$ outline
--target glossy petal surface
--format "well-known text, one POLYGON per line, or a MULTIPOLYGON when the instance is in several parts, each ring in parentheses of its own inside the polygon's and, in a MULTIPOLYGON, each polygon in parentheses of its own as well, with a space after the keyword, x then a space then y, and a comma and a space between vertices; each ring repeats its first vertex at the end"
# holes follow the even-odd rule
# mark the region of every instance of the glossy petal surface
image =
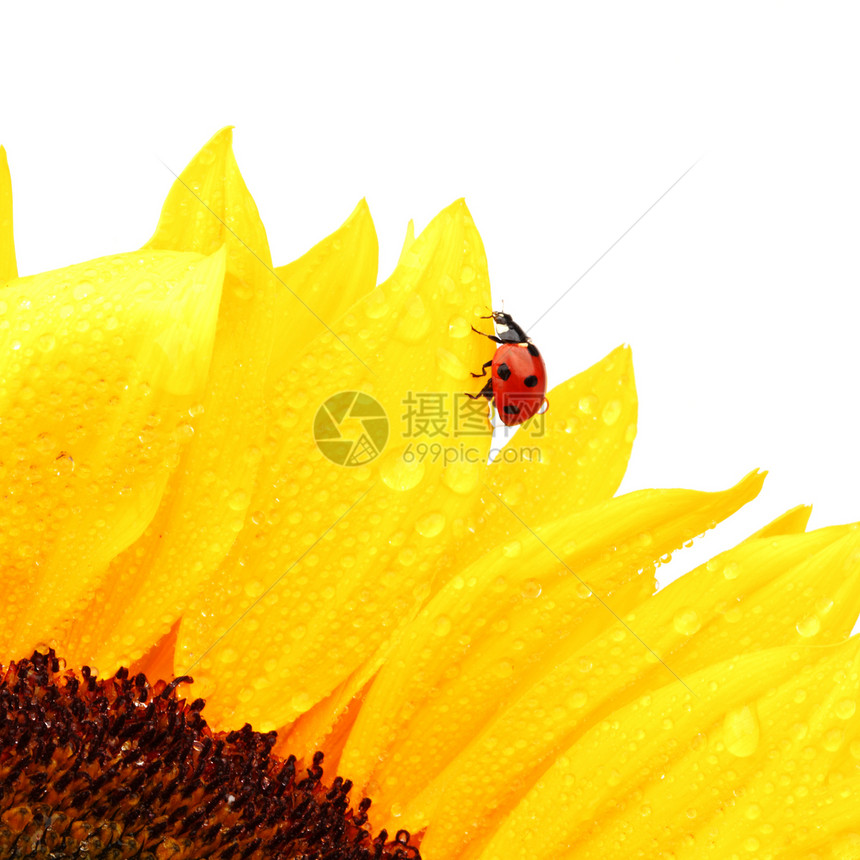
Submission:
POLYGON ((166 483, 189 444, 189 410, 203 395, 207 381, 224 274, 224 251, 206 257, 187 253, 150 251, 116 256, 10 282, 2 292, 2 307, 14 313, 14 323, 0 330, 2 432, 0 444, 5 499, 0 537, 6 595, 0 636, 7 652, 20 653, 51 636, 68 616, 84 611, 84 603, 103 580, 111 560, 138 539, 163 501, 166 483))

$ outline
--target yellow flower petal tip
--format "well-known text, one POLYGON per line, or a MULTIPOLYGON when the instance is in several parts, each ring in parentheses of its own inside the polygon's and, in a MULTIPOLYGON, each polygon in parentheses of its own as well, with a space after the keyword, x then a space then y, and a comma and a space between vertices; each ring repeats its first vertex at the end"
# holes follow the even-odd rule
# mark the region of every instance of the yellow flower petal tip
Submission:
POLYGON ((274 343, 269 376, 273 384, 283 381, 283 375, 293 371, 297 358, 304 355, 313 339, 347 325, 342 319, 351 308, 374 289, 378 272, 378 239, 366 200, 361 200, 341 227, 292 263, 274 269, 280 289, 276 289, 274 315, 280 319, 291 319, 290 336, 277 339, 274 343))
MULTIPOLYGON (((622 346, 549 393, 550 412, 530 421, 490 465, 486 403, 463 425, 455 404, 477 390, 473 376, 495 348, 470 330, 492 307, 483 243, 463 199, 443 209, 417 237, 410 222, 395 271, 378 285, 378 241, 364 199, 340 227, 290 264, 272 268, 264 226, 235 162, 228 127, 209 140, 171 187, 153 238, 143 249, 24 278, 16 278, 8 168, 0 151, 0 477, 4 596, 0 627, 3 664, 53 646, 74 666, 98 666, 101 680, 67 676, 42 656, 27 663, 34 691, 52 674, 64 695, 108 705, 73 704, 72 713, 127 763, 125 746, 102 722, 117 702, 139 721, 163 709, 199 733, 188 745, 190 788, 176 795, 195 798, 215 734, 200 723, 200 695, 213 729, 279 730, 276 750, 302 758, 259 773, 275 739, 243 730, 219 738, 246 757, 235 770, 271 799, 273 784, 316 786, 325 752, 324 790, 312 790, 345 809, 347 789, 333 774, 352 780, 352 823, 363 827, 368 795, 372 827, 419 832, 424 860, 497 860, 609 857, 853 856, 859 831, 860 645, 849 636, 860 597, 860 528, 849 525, 806 531, 810 508, 800 505, 664 589, 656 589, 657 572, 679 550, 758 495, 766 473, 755 471, 725 490, 647 489, 616 496, 637 433, 638 403, 630 348, 622 346), (166 684, 174 673, 195 677, 177 696, 166 684), (151 690, 136 672, 164 676, 151 690), (111 679, 121 664, 134 671, 111 679)), ((74 767, 75 835, 110 838, 109 827, 91 831, 83 788, 101 784, 99 752, 74 767)), ((209 855, 181 827, 198 813, 165 813, 158 854, 209 855)), ((27 789, 48 784, 78 753, 52 727, 50 760, 27 789)), ((0 801, 3 834, 24 832, 42 806, 5 808, 0 801)), ((202 815, 233 822, 220 781, 217 809, 200 799, 202 815)), ((146 774, 160 761, 177 778, 178 759, 151 749, 146 774)), ((405 856, 403 834, 381 856, 405 856)), ((0 673, 16 690, 20 663, 0 673)))
POLYGON ((253 275, 259 267, 271 269, 271 257, 265 232, 256 206, 244 182, 234 156, 232 146, 232 127, 226 127, 213 136, 175 180, 164 205, 156 231, 145 247, 188 251, 209 254, 225 243, 228 248, 231 268, 240 279, 251 282, 255 279, 253 275))
POLYGON ((750 538, 760 538, 805 532, 812 510, 812 505, 799 505, 783 514, 753 534, 750 538))
POLYGON ((13 208, 11 178, 8 165, 7 155, 4 147, 0 145, 0 282, 17 278, 17 265, 14 242, 13 223, 13 208))

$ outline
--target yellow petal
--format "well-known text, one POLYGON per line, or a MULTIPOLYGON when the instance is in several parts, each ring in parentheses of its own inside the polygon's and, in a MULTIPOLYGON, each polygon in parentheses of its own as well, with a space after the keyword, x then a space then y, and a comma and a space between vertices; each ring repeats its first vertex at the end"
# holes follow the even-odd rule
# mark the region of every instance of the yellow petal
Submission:
POLYGON ((805 532, 812 509, 811 505, 800 505, 786 512, 752 535, 751 539, 805 532))
POLYGON ((0 539, 4 573, 4 620, 0 635, 5 654, 21 655, 57 635, 58 624, 77 613, 102 577, 109 561, 137 538, 151 520, 187 440, 188 408, 201 397, 207 378, 225 266, 223 250, 205 259, 196 254, 150 251, 110 257, 11 282, 1 293, 7 327, 0 329, 2 435, 0 441, 5 503, 0 539))
POLYGON ((546 415, 528 422, 531 427, 523 428, 495 462, 490 471, 490 484, 496 492, 518 497, 513 504, 519 516, 529 523, 543 523, 612 497, 625 472, 636 430, 637 402, 630 349, 622 345, 592 367, 553 389, 548 395, 549 409, 546 415), (505 456, 509 452, 514 455, 525 448, 531 451, 530 456, 505 456), (541 431, 543 420, 548 427, 541 431))
MULTIPOLYGON (((470 822, 468 795, 475 795, 475 780, 484 781, 488 757, 491 763, 507 744, 516 744, 522 727, 516 725, 508 736, 495 737, 496 751, 482 747, 479 755, 486 767, 470 771, 456 765, 457 757, 474 740, 484 726, 523 695, 527 710, 540 707, 541 694, 527 693, 545 672, 578 650, 633 605, 630 591, 615 610, 616 593, 665 555, 754 497, 763 478, 755 473, 729 491, 711 494, 688 491, 652 491, 630 494, 550 525, 537 537, 525 528, 520 535, 524 551, 514 561, 503 552, 490 553, 449 582, 397 641, 396 658, 386 662, 371 687, 345 749, 340 769, 373 796, 383 823, 417 830, 434 819, 434 809, 443 795, 450 801, 455 789, 470 822)), ((628 635, 637 650, 637 666, 655 662, 647 642, 628 635)), ((498 790, 504 792, 504 780, 495 780, 498 790)), ((664 665, 664 681, 674 678, 664 665)), ((612 689, 608 678, 603 678, 602 688, 612 689)))
POLYGON ((163 249, 192 251, 208 254, 225 244, 229 253, 228 265, 240 279, 246 280, 250 286, 257 278, 257 268, 271 269, 271 259, 266 236, 257 208, 244 182, 232 151, 232 128, 227 127, 214 135, 176 179, 167 197, 155 232, 145 247, 163 249))
MULTIPOLYGON (((413 803, 433 811, 436 820, 443 822, 441 834, 427 836, 436 851, 457 849, 457 834, 468 827, 474 834, 477 822, 492 822, 494 810, 509 806, 542 765, 577 736, 616 709, 675 680, 688 685, 695 696, 701 693, 689 680, 699 668, 757 648, 805 642, 794 627, 796 611, 779 612, 785 594, 808 594, 825 577, 835 584, 846 580, 855 594, 860 584, 860 530, 844 527, 782 538, 777 546, 770 538, 749 541, 673 583, 654 597, 617 613, 623 620, 610 619, 603 629, 581 629, 553 651, 553 658, 517 697, 505 700, 438 781, 413 803), (745 594, 740 606, 736 598, 738 593, 745 594), (490 785, 480 789, 478 779, 490 785)), ((857 612, 836 607, 829 628, 820 630, 819 642, 835 641, 848 635, 857 612)), ((854 596, 846 587, 840 597, 844 605, 857 607, 854 596)))
MULTIPOLYGON (((461 856, 486 860, 655 856, 655 851, 680 858, 751 856, 795 856, 794 852, 820 844, 824 823, 819 818, 840 794, 841 783, 849 793, 857 781, 852 753, 858 746, 858 638, 827 649, 780 648, 759 652, 704 669, 690 678, 696 697, 677 683, 643 696, 598 723, 560 756, 503 822, 485 849, 475 843, 461 856)), ((843 827, 860 824, 855 802, 853 816, 844 806, 834 818, 843 827)))
MULTIPOLYGON (((276 380, 271 396, 281 419, 270 437, 246 527, 222 567, 215 586, 187 613, 180 630, 178 668, 191 666, 199 688, 212 700, 208 718, 231 723, 248 720, 269 729, 291 722, 353 675, 444 581, 448 557, 440 558, 447 541, 467 533, 461 518, 472 508, 476 481, 463 493, 461 484, 446 485, 445 456, 415 455, 415 445, 437 442, 428 432, 411 437, 402 418, 410 398, 427 395, 443 401, 445 429, 451 427, 456 396, 474 386, 468 370, 481 365, 493 348, 470 332, 469 323, 490 297, 483 246, 465 204, 458 202, 442 212, 413 243, 390 279, 370 293, 312 343, 309 351, 276 380), (390 438, 383 455, 362 466, 346 467, 324 458, 313 438, 313 416, 326 400, 344 391, 364 391, 383 405, 390 421, 390 438), (253 686, 244 667, 246 659, 264 659, 266 676, 253 686), (438 581, 428 571, 439 567, 438 581)), ((485 420, 482 435, 470 440, 478 470, 483 469, 490 440, 485 420)), ((440 451, 456 449, 457 439, 439 436, 440 451)))
MULTIPOLYGON (((507 451, 518 452, 515 459, 498 458, 489 471, 488 484, 517 511, 515 516, 490 493, 486 501, 478 500, 479 538, 459 545, 455 562, 462 568, 486 552, 487 545, 499 544, 513 565, 522 551, 521 531, 525 522, 534 523, 538 534, 542 523, 612 496, 623 474, 635 433, 636 401, 630 350, 621 346, 599 362, 552 392, 554 419, 548 422, 545 435, 534 436, 519 447, 518 442, 527 437, 518 435, 507 451), (596 399, 605 404, 614 402, 611 419, 607 421, 600 418, 601 413, 565 420, 564 415, 582 416, 578 404, 583 400, 589 409, 596 399), (538 450, 533 460, 520 455, 526 450, 538 450)), ((353 694, 364 686, 386 657, 381 651, 373 664, 369 664, 332 698, 303 715, 289 733, 283 733, 283 748, 306 755, 318 748, 337 715, 346 710, 353 694)), ((469 480, 472 474, 460 464, 453 464, 454 480, 469 480)), ((334 755, 329 743, 324 745, 328 762, 334 755)), ((408 234, 403 253, 412 246, 408 234)), ((473 472, 476 486, 479 472, 473 472)))
POLYGON ((415 233, 414 222, 411 218, 407 225, 407 229, 399 260, 399 263, 404 263, 407 254, 410 250, 415 240, 415 233))
POLYGON ((166 488, 161 506, 145 533, 111 563, 110 588, 96 595, 92 613, 69 633, 68 660, 93 661, 105 670, 135 661, 182 616, 198 589, 206 589, 243 526, 267 436, 265 386, 276 322, 274 315, 276 292, 283 289, 272 271, 264 228, 233 157, 229 129, 217 134, 188 165, 170 191, 154 236, 147 247, 208 251, 223 244, 228 256, 211 367, 210 384, 185 417, 194 432, 166 488))
POLYGON ((5 148, 0 145, 0 282, 18 277, 14 242, 13 223, 13 206, 11 180, 5 148))
POLYGON ((366 201, 362 200, 341 227, 294 262, 274 269, 283 289, 276 292, 275 315, 285 328, 273 344, 270 374, 294 370, 293 362, 305 353, 309 343, 348 311, 352 305, 364 297, 375 287, 378 268, 378 244, 375 230, 366 201))

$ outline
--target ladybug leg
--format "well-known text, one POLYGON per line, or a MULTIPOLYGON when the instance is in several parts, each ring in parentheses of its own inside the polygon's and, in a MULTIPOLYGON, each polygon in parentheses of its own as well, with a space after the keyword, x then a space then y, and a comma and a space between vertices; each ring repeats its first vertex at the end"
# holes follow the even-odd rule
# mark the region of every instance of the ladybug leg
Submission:
POLYGON ((477 399, 484 396, 486 399, 491 400, 493 396, 492 378, 490 379, 479 393, 473 394, 466 393, 466 396, 472 399, 477 399))
POLYGON ((480 331, 476 329, 472 325, 472 331, 486 337, 491 340, 499 344, 505 343, 502 339, 494 335, 490 335, 480 331))
POLYGON ((482 365, 482 374, 472 373, 471 372, 471 376, 475 378, 479 378, 483 377, 487 375, 487 369, 492 366, 492 359, 482 365))

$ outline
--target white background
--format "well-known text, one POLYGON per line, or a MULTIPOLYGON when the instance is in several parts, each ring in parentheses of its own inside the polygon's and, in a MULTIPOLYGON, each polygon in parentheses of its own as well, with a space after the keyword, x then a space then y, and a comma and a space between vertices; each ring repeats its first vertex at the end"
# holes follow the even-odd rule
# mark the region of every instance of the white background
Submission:
POLYGON ((623 491, 650 486, 726 487, 757 466, 771 470, 762 496, 725 526, 676 558, 679 572, 802 501, 815 503, 812 526, 860 519, 857 406, 860 167, 858 27, 851 4, 743 3, 396 3, 283 3, 277 13, 262 5, 191 4, 87 5, 87 11, 43 4, 2 12, 0 132, 13 172, 19 269, 23 275, 138 246, 149 237, 173 176, 193 154, 219 127, 234 124, 237 159, 264 218, 276 264, 287 263, 340 224, 363 195, 369 202, 381 241, 380 277, 393 267, 409 217, 419 229, 444 205, 465 195, 486 244, 495 300, 527 327, 555 303, 530 333, 546 355, 552 385, 586 367, 622 341, 632 344, 641 402, 639 434, 623 491), (694 162, 696 166, 572 289, 565 292, 694 162))

